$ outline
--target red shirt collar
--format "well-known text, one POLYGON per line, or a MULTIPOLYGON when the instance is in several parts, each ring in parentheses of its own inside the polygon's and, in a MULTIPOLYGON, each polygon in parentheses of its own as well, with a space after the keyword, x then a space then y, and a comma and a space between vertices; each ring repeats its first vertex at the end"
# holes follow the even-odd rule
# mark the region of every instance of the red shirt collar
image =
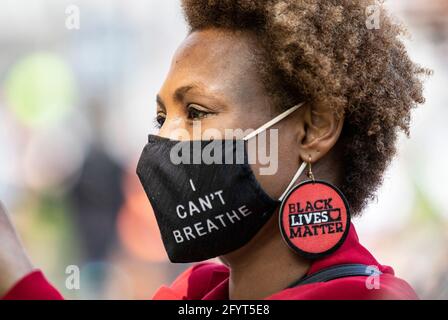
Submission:
MULTIPOLYGON (((221 300, 228 300, 229 284, 229 270, 225 265, 209 264, 200 264, 195 273, 196 267, 193 267, 188 277, 188 282, 186 295, 175 291, 174 288, 162 287, 156 294, 154 298, 166 297, 165 299, 184 299, 221 300)), ((306 275, 310 275, 321 270, 335 265, 346 264, 362 264, 376 266, 383 273, 387 273, 393 275, 394 271, 391 267, 380 265, 370 252, 359 243, 359 238, 352 223, 346 240, 340 248, 330 255, 321 259, 313 261, 306 275)), ((267 298, 271 298, 281 293, 281 291, 267 298)))

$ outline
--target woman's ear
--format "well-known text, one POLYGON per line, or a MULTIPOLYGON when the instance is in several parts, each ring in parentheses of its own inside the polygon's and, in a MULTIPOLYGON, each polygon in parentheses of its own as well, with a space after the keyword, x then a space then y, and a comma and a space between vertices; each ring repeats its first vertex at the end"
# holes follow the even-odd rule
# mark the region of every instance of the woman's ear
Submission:
POLYGON ((316 162, 328 153, 336 143, 338 140, 342 131, 344 121, 344 117, 342 115, 338 115, 330 108, 322 102, 320 103, 308 103, 304 105, 303 116, 300 127, 298 139, 299 147, 299 155, 302 161, 311 162, 316 162))

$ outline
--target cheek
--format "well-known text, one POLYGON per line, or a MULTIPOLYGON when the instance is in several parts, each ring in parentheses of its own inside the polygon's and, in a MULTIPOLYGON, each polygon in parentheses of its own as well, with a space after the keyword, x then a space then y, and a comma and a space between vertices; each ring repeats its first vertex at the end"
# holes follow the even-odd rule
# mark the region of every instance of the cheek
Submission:
POLYGON ((207 132, 213 133, 214 132, 218 132, 222 138, 227 137, 235 137, 240 139, 242 138, 253 130, 258 128, 258 127, 268 120, 261 118, 259 119, 247 112, 240 112, 239 108, 234 108, 234 109, 211 116, 206 118, 201 121, 201 129, 206 139, 208 137, 207 132))
POLYGON ((264 157, 257 156, 257 163, 251 165, 253 171, 258 181, 266 193, 268 193, 273 199, 278 199, 287 187, 299 167, 299 153, 295 144, 290 137, 280 137, 279 135, 277 146, 273 146, 271 140, 267 145, 267 149, 265 152, 265 148, 259 149, 264 156, 264 157))
POLYGON ((238 118, 234 112, 221 112, 218 114, 209 116, 201 121, 201 128, 203 133, 206 133, 206 131, 217 131, 222 135, 221 138, 224 138, 224 134, 227 130, 232 129, 236 129, 239 124, 238 122, 238 118))

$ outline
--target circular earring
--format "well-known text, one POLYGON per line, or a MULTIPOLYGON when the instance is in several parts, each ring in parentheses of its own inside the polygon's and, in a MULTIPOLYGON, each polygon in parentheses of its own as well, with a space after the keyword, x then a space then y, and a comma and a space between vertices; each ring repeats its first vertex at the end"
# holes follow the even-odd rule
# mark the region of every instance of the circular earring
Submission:
POLYGON ((312 171, 311 157, 310 155, 307 172, 308 180, 302 182, 291 189, 282 200, 279 213, 279 224, 282 236, 289 247, 302 256, 308 259, 318 259, 330 254, 337 250, 344 242, 348 234, 350 226, 350 212, 348 203, 344 195, 337 187, 326 181, 320 180, 316 180, 312 171))

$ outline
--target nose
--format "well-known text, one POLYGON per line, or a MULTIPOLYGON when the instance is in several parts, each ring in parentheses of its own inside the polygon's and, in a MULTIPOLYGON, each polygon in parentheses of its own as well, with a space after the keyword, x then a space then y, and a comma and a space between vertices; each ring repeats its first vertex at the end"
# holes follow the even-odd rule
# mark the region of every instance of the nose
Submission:
POLYGON ((159 131, 159 136, 175 140, 180 140, 184 141, 187 140, 191 140, 191 133, 187 124, 183 116, 179 114, 175 114, 173 115, 167 115, 167 116, 162 126, 159 131))

